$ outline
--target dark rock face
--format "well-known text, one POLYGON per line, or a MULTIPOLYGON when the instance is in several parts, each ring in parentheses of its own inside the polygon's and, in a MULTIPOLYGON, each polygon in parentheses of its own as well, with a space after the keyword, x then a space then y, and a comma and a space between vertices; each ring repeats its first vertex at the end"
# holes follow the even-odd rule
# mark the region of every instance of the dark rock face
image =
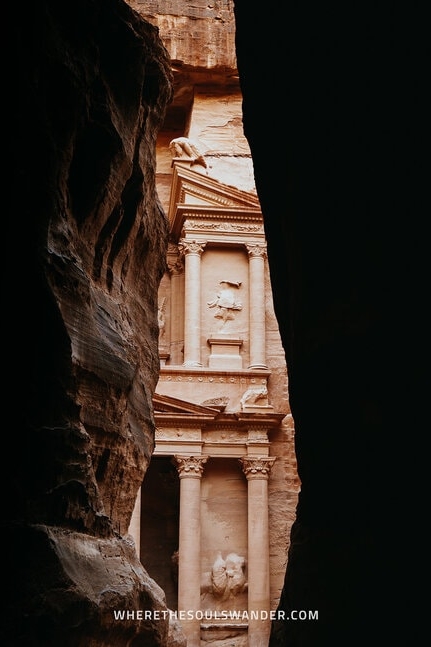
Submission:
POLYGON ((406 463, 400 426, 406 415, 414 454, 425 378, 421 359, 427 338, 423 297, 426 291, 423 214, 430 211, 428 165, 421 152, 429 148, 429 93, 422 82, 428 63, 422 17, 415 10, 386 13, 370 3, 361 4, 360 13, 349 6, 301 8, 289 3, 281 21, 252 8, 249 2, 235 0, 238 66, 243 93, 244 129, 252 150, 257 187, 264 216, 275 303, 289 369, 289 397, 295 422, 298 469, 302 484, 280 610, 319 610, 319 621, 274 622, 270 647, 362 644, 400 639, 405 628, 409 642, 415 642, 409 596, 403 596, 399 587, 413 590, 422 556, 417 537, 411 538, 406 517, 420 509, 421 467, 406 463), (414 494, 400 485, 400 477, 416 484, 414 494), (409 561, 408 573, 399 561, 409 561))
POLYGON ((162 645, 167 641, 168 623, 113 622, 112 609, 165 609, 164 593, 145 573, 127 536, 133 505, 154 445, 152 398, 158 375, 157 289, 165 268, 167 225, 155 192, 155 139, 173 91, 169 60, 156 29, 142 20, 125 3, 115 0, 88 0, 66 4, 48 0, 9 8, 7 28, 11 44, 10 81, 5 88, 8 105, 8 244, 15 260, 17 281, 6 281, 5 294, 11 314, 6 325, 11 354, 8 381, 15 404, 9 454, 14 457, 8 488, 7 533, 12 546, 13 582, 6 607, 5 645, 119 646, 129 644, 162 645))

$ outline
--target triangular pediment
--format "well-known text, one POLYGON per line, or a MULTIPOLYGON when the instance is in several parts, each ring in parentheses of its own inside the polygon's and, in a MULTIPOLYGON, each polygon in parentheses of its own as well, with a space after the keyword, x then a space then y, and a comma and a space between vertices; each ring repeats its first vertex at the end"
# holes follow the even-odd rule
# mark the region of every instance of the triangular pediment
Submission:
POLYGON ((153 397, 153 407, 155 413, 172 413, 180 415, 208 416, 213 417, 219 413, 220 409, 217 407, 210 407, 192 403, 188 401, 161 394, 155 393, 153 397))
POLYGON ((252 219, 262 219, 261 210, 259 200, 255 193, 245 191, 221 182, 183 164, 177 162, 173 169, 169 211, 168 215, 173 233, 180 228, 180 222, 185 213, 192 213, 196 216, 218 217, 220 214, 229 215, 235 219, 236 215, 240 217, 248 216, 252 219))

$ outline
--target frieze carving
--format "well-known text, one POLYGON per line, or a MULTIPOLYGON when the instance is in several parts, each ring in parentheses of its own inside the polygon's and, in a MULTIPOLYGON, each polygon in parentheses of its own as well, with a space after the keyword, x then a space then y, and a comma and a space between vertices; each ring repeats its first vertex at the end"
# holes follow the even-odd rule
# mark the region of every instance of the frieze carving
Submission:
POLYGON ((216 222, 196 221, 188 218, 184 223, 184 227, 187 229, 197 229, 207 231, 238 232, 259 233, 263 233, 263 226, 255 224, 245 224, 226 222, 216 222))
POLYGON ((248 442, 260 442, 268 443, 268 438, 267 434, 268 428, 266 427, 258 428, 260 427, 252 427, 248 429, 248 442))
MULTIPOLYGON (((254 378, 250 378, 234 376, 224 377, 226 376, 203 375, 198 373, 198 375, 187 375, 181 374, 177 375, 173 374, 167 374, 161 373, 159 377, 159 381, 176 382, 181 382, 185 381, 189 382, 212 383, 219 383, 240 384, 247 385, 247 383, 254 384, 260 382, 254 378)), ((260 384, 266 384, 266 380, 262 379, 260 384)))
POLYGON ((155 432, 155 436, 158 441, 169 441, 178 443, 182 441, 190 442, 195 441, 199 442, 201 439, 201 427, 197 425, 190 425, 187 429, 187 434, 184 438, 184 431, 180 428, 171 429, 164 427, 163 428, 157 427, 155 432))
POLYGON ((173 457, 173 461, 177 468, 179 478, 201 478, 203 473, 205 463, 207 462, 208 458, 207 456, 184 456, 176 455, 173 457))
POLYGON ((268 479, 272 466, 276 459, 275 457, 244 457, 239 460, 242 466, 243 472, 248 480, 255 479, 268 479))

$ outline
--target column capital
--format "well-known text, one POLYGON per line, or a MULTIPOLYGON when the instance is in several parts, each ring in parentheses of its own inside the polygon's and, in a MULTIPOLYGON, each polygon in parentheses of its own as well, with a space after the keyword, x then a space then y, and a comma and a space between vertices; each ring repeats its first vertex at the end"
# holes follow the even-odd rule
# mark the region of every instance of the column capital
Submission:
POLYGON ((178 248, 180 253, 184 255, 194 254, 195 255, 201 256, 205 248, 206 243, 198 243, 196 240, 190 241, 183 239, 181 239, 178 244, 178 248))
POLYGON ((266 244, 257 243, 253 244, 247 242, 245 246, 250 257, 260 257, 265 258, 267 253, 267 248, 266 244))
POLYGON ((242 468, 247 480, 256 479, 268 479, 272 467, 277 457, 252 457, 246 456, 239 459, 242 466, 242 468))
POLYGON ((177 468, 179 478, 196 478, 200 479, 202 477, 204 466, 208 459, 208 456, 190 456, 174 455, 173 461, 177 468))
POLYGON ((172 261, 168 260, 167 264, 167 268, 170 275, 179 275, 183 273, 184 271, 184 267, 181 261, 180 260, 172 261))

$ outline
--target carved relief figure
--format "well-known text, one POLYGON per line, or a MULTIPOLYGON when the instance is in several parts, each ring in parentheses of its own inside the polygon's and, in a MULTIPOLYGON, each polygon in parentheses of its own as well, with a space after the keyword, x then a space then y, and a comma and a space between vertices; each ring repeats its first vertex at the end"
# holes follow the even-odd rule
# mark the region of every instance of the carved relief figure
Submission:
POLYGON ((217 397, 206 399, 205 401, 201 402, 201 405, 206 406, 219 408, 220 410, 224 410, 229 402, 229 398, 225 396, 220 396, 222 397, 217 397))
POLYGON ((258 405, 264 406, 268 404, 268 393, 266 385, 262 385, 261 387, 251 387, 244 392, 240 400, 240 404, 242 409, 247 405, 258 405))
POLYGON ((159 335, 159 339, 163 337, 165 333, 165 315, 166 297, 163 297, 162 301, 159 303, 158 310, 158 317, 159 335))
POLYGON ((202 593, 212 593, 214 597, 221 601, 225 601, 238 595, 247 590, 247 584, 245 574, 246 561, 244 557, 240 556, 233 552, 228 554, 225 559, 222 556, 221 552, 219 551, 212 567, 209 580, 209 583, 204 584, 201 589, 202 593))
POLYGON ((222 326, 229 320, 231 320, 235 318, 234 310, 242 310, 242 304, 236 300, 236 296, 234 290, 240 288, 241 282, 237 281, 221 280, 219 283, 221 288, 212 301, 207 302, 208 308, 217 308, 214 317, 222 320, 222 326))
POLYGON ((223 600, 227 600, 231 597, 235 597, 240 593, 244 591, 246 587, 245 568, 245 558, 234 553, 229 553, 225 560, 219 552, 213 565, 211 573, 212 591, 214 596, 223 600))
POLYGON ((169 148, 173 157, 188 160, 193 164, 199 164, 207 168, 207 164, 204 158, 192 141, 185 137, 179 137, 172 140, 169 145, 169 148))

